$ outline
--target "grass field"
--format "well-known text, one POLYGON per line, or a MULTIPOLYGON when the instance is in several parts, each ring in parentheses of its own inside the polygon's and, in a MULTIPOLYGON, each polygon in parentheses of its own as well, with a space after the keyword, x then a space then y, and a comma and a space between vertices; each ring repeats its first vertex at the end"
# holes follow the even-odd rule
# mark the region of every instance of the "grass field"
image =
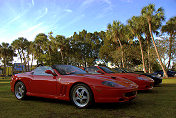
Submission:
POLYGON ((11 94, 10 88, 9 79, 5 80, 6 79, 0 79, 0 118, 55 118, 59 117, 66 118, 71 118, 69 117, 78 118, 86 117, 95 118, 112 118, 110 117, 119 118, 176 118, 176 78, 172 78, 174 79, 165 79, 164 78, 163 83, 160 87, 156 87, 149 91, 143 92, 139 92, 139 93, 136 99, 130 102, 125 103, 107 104, 97 104, 92 107, 88 109, 78 109, 68 102, 41 98, 31 97, 26 100, 22 101, 17 100, 13 94, 12 92, 11 94))

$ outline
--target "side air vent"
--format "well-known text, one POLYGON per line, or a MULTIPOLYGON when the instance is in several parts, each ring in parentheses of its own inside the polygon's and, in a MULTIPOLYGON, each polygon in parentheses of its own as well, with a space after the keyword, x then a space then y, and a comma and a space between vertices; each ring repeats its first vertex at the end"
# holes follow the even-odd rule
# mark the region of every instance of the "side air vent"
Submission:
POLYGON ((60 89, 60 95, 65 96, 66 95, 67 87, 68 86, 62 85, 60 89))

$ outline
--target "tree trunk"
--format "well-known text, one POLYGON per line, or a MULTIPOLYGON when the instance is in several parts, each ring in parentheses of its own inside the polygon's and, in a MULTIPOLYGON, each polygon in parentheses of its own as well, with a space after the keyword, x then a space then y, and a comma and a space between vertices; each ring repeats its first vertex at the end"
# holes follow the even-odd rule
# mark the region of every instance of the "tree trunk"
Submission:
POLYGON ((27 71, 26 63, 27 65, 26 61, 26 58, 24 54, 23 49, 22 52, 24 61, 25 71, 27 71))
POLYGON ((171 52, 172 46, 172 34, 171 32, 169 39, 169 58, 167 70, 168 68, 169 70, 171 58, 171 54, 172 50, 171 52))
POLYGON ((20 56, 21 64, 22 62, 22 57, 20 52, 18 48, 18 53, 20 56))
POLYGON ((143 68, 145 74, 146 72, 145 66, 144 57, 143 50, 141 40, 139 36, 137 36, 139 41, 141 52, 142 58, 143 68))
POLYGON ((49 64, 51 67, 51 50, 50 46, 48 46, 48 50, 49 58, 49 64))
POLYGON ((4 73, 5 79, 7 75, 6 74, 6 57, 5 55, 4 62, 4 73))
POLYGON ((30 65, 28 60, 28 71, 30 71, 30 65))
POLYGON ((124 58, 123 45, 121 43, 120 39, 118 38, 117 38, 119 42, 121 50, 122 62, 122 67, 125 68, 124 62, 124 58))
POLYGON ((168 77, 168 76, 165 70, 160 57, 155 43, 152 32, 151 26, 151 22, 148 21, 150 34, 152 39, 152 43, 153 42, 156 53, 157 56, 162 69, 164 73, 164 76, 167 77, 168 77))
POLYGON ((64 64, 64 60, 63 56, 62 47, 60 50, 62 60, 62 64, 64 64))
POLYGON ((34 58, 34 54, 32 54, 31 66, 31 71, 32 69, 32 67, 34 58))
POLYGON ((151 69, 150 60, 150 48, 149 39, 147 39, 148 52, 148 69, 149 73, 151 73, 151 69))

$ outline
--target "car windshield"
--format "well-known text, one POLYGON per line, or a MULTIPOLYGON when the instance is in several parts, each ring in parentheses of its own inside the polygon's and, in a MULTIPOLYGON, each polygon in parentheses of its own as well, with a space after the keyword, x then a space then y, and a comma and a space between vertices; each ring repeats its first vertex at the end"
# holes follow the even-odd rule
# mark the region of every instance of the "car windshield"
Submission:
MULTIPOLYGON (((117 73, 134 73, 134 71, 131 70, 126 68, 115 68, 113 69, 115 72, 117 72, 117 73)), ((138 73, 142 73, 142 71, 137 71, 138 73)), ((136 71, 135 71, 136 72, 136 71)))
POLYGON ((54 64, 53 69, 56 69, 61 75, 65 75, 78 74, 87 74, 87 72, 77 67, 70 65, 55 65, 54 64))
POLYGON ((98 67, 101 69, 105 72, 108 73, 115 73, 109 69, 110 68, 104 67, 98 67))

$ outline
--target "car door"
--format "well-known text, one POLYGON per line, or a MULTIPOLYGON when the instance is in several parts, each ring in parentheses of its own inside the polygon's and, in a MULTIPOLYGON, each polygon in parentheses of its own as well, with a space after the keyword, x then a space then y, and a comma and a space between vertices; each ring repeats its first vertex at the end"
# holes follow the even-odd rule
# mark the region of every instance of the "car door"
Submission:
POLYGON ((56 76, 51 75, 53 74, 49 74, 45 73, 46 70, 50 70, 54 72, 52 68, 47 66, 41 66, 37 68, 36 68, 33 73, 33 78, 31 82, 31 92, 35 94, 41 94, 52 95, 56 95, 56 76))

